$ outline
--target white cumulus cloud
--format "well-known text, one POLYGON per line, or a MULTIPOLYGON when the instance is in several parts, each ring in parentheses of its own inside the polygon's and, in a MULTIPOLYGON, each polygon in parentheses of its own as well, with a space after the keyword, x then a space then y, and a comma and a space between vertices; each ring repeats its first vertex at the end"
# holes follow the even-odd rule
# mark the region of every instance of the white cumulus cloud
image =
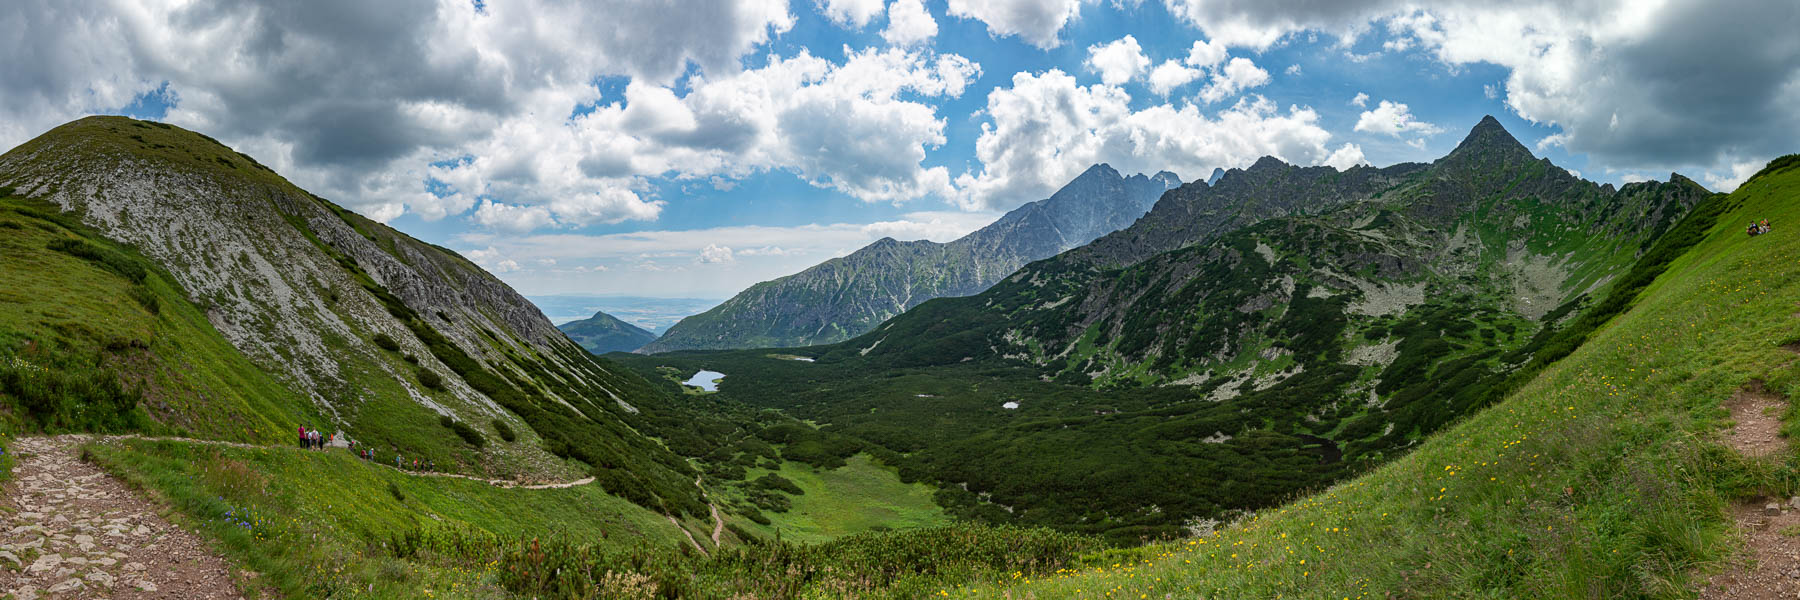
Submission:
POLYGON ((1444 130, 1434 124, 1417 120, 1410 112, 1408 105, 1382 100, 1375 109, 1360 113, 1357 123, 1354 127, 1355 131, 1387 135, 1396 138, 1409 135, 1431 136, 1440 133, 1444 130))
POLYGON ((1092 0, 948 0, 948 15, 976 19, 985 23, 991 34, 997 37, 1016 36, 1033 45, 1043 49, 1055 48, 1063 43, 1058 36, 1063 27, 1078 16, 1082 4, 1092 0))
POLYGON ((1152 70, 1148 78, 1148 82, 1152 92, 1160 96, 1167 96, 1171 92, 1203 76, 1203 70, 1189 67, 1175 60, 1167 60, 1152 70))
POLYGON ((901 201, 950 191, 950 176, 943 167, 923 167, 928 147, 943 144, 945 124, 933 107, 915 98, 957 97, 979 72, 979 66, 961 57, 897 49, 850 51, 841 65, 802 52, 790 58, 771 57, 766 64, 722 77, 694 76, 684 97, 660 85, 632 81, 616 101, 597 105, 588 113, 565 120, 553 107, 509 121, 493 137, 468 147, 471 159, 428 169, 459 198, 481 196, 507 198, 507 205, 542 207, 550 218, 504 219, 486 205, 476 211, 476 223, 497 227, 583 225, 627 218, 653 218, 662 201, 645 199, 637 188, 643 178, 667 174, 703 180, 716 188, 722 181, 780 169, 789 170, 816 186, 834 189, 866 201, 901 201))
POLYGON ((1129 94, 1118 86, 1078 85, 1074 77, 1054 69, 1041 74, 1015 73, 1010 86, 993 89, 982 114, 987 118, 975 148, 982 169, 957 176, 958 204, 965 208, 1000 210, 1045 197, 1094 163, 1105 162, 1126 173, 1170 170, 1179 173, 1206 173, 1217 167, 1245 166, 1268 154, 1298 164, 1324 164, 1334 153, 1325 146, 1332 136, 1318 125, 1319 115, 1310 108, 1291 106, 1283 110, 1265 97, 1248 97, 1215 114, 1205 114, 1197 106, 1162 104, 1133 111, 1129 94))
POLYGON ((836 24, 854 29, 860 29, 864 27, 877 15, 882 12, 882 0, 815 0, 820 11, 829 20, 836 24))
POLYGON ((1105 85, 1120 85, 1138 77, 1149 67, 1150 61, 1143 53, 1140 45, 1134 36, 1127 35, 1114 41, 1090 46, 1085 64, 1089 69, 1098 73, 1105 85))
POLYGON ((730 247, 713 244, 709 244, 701 249, 696 259, 697 262, 704 264, 713 264, 734 262, 735 258, 734 253, 730 247))
POLYGON ((1267 84, 1271 79, 1269 73, 1254 64, 1249 58, 1233 57, 1224 66, 1215 70, 1209 83, 1200 93, 1200 98, 1209 103, 1217 102, 1240 92, 1267 84))
POLYGON ((1196 40, 1191 46, 1185 61, 1190 66, 1207 68, 1212 67, 1224 61, 1228 54, 1227 49, 1224 45, 1205 40, 1196 40))
POLYGON ((918 45, 936 36, 938 31, 937 23, 928 11, 922 0, 895 0, 887 7, 888 25, 882 34, 884 40, 893 45, 902 46, 918 45))

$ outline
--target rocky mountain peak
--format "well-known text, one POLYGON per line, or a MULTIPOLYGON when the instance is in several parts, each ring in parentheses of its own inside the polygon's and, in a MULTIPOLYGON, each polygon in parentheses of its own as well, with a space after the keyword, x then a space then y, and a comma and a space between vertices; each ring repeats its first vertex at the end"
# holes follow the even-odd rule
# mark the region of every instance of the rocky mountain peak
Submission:
POLYGON ((1226 171, 1222 168, 1216 168, 1206 180, 1207 186, 1215 185, 1224 175, 1226 171))
POLYGON ((1283 161, 1273 156, 1263 156, 1252 165, 1245 171, 1253 173, 1283 168, 1289 165, 1283 161))
POLYGON ((1530 151, 1506 130, 1495 117, 1488 115, 1475 125, 1462 142, 1448 155, 1440 161, 1447 162, 1473 160, 1484 162, 1493 159, 1506 163, 1522 162, 1536 160, 1530 151))
POLYGON ((1161 184, 1166 188, 1171 188, 1178 187, 1183 183, 1181 179, 1177 174, 1170 171, 1165 170, 1159 172, 1150 178, 1151 180, 1161 184))
POLYGON ((1121 173, 1107 163, 1097 163, 1087 168, 1085 171, 1070 183, 1073 183, 1088 179, 1099 178, 1111 179, 1115 180, 1124 178, 1121 173))

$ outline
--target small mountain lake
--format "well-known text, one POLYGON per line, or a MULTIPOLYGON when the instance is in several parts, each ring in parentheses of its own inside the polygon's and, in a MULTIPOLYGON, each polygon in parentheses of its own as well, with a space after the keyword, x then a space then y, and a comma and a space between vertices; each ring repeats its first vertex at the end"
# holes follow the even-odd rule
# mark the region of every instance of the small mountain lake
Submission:
POLYGON ((698 387, 706 391, 713 392, 717 391, 718 382, 726 375, 715 371, 701 370, 684 383, 685 385, 698 387))

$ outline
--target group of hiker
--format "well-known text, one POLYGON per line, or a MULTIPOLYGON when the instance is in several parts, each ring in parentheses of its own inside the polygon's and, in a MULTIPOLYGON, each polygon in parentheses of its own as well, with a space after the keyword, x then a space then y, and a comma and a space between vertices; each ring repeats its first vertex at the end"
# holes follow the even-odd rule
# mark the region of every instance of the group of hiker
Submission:
MULTIPOLYGON (((301 425, 298 429, 298 437, 301 448, 310 449, 322 449, 334 443, 338 434, 327 434, 301 425)), ((394 456, 394 467, 398 469, 418 471, 435 471, 435 462, 429 459, 415 459, 409 462, 404 460, 396 448, 394 456)), ((358 448, 355 440, 347 440, 346 444, 356 455, 360 460, 373 461, 376 457, 376 450, 366 447, 358 448)))
POLYGON ((329 445, 335 441, 336 434, 326 434, 320 431, 302 426, 298 428, 299 441, 301 448, 314 449, 322 449, 329 445))
POLYGON ((1753 222, 1748 226, 1747 231, 1748 235, 1755 236, 1768 233, 1771 231, 1768 219, 1763 219, 1757 222, 1753 222))

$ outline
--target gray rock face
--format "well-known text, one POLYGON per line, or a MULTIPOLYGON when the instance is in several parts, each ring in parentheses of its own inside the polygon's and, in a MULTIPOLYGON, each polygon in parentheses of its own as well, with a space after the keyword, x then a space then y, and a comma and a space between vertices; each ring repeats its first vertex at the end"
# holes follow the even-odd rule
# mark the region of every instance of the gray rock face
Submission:
POLYGON ((1172 172, 1124 177, 1108 165, 1094 165, 1049 198, 1021 206, 981 229, 949 243, 882 239, 847 256, 828 261, 797 274, 757 284, 707 312, 685 319, 639 351, 648 353, 689 349, 802 346, 838 342, 869 331, 890 317, 932 298, 977 294, 1024 265, 1082 245, 1131 224, 1146 212, 1164 192, 1181 184, 1172 172))
MULTIPOLYGON (((370 395, 396 390, 439 414, 481 424, 497 418, 526 433, 531 427, 452 373, 378 295, 384 290, 487 370, 528 380, 547 376, 602 398, 559 397, 557 389, 537 390, 553 401, 573 405, 585 402, 611 411, 624 400, 613 373, 588 358, 519 293, 459 255, 412 238, 302 191, 266 169, 251 169, 238 162, 223 170, 207 161, 184 162, 178 148, 133 146, 127 137, 137 122, 129 119, 94 117, 67 124, 0 157, 0 183, 82 215, 83 223, 129 245, 164 267, 228 340, 260 367, 274 373, 342 425, 370 395), (415 357, 419 366, 443 375, 444 392, 424 390, 400 355, 415 357), (400 352, 386 352, 370 341, 379 333, 399 342, 400 352), (546 372, 529 374, 515 355, 538 359, 546 372)), ((532 462, 543 452, 532 443, 496 445, 495 452, 520 454, 532 462)), ((161 136, 191 136, 197 147, 217 143, 189 132, 145 130, 161 136)), ((238 156, 227 148, 206 146, 206 151, 238 156)))

